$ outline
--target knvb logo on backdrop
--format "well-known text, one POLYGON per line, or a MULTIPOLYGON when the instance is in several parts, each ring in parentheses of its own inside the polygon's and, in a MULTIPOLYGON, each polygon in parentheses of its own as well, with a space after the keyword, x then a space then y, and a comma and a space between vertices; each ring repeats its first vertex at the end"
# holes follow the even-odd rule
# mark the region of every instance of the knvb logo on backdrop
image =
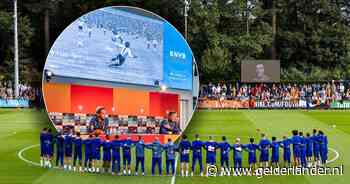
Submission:
POLYGON ((180 59, 181 60, 185 60, 186 58, 186 54, 183 52, 174 51, 170 51, 170 53, 169 53, 171 58, 180 59))

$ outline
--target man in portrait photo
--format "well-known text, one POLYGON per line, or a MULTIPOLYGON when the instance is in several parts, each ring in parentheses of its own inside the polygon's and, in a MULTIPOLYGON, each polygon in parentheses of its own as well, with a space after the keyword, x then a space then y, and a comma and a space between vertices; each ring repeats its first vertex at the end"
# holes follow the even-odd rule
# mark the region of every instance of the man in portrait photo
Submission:
POLYGON ((265 68, 263 64, 261 63, 257 64, 256 65, 255 71, 256 73, 255 78, 252 80, 255 82, 262 82, 269 81, 272 79, 267 75, 265 73, 265 68))

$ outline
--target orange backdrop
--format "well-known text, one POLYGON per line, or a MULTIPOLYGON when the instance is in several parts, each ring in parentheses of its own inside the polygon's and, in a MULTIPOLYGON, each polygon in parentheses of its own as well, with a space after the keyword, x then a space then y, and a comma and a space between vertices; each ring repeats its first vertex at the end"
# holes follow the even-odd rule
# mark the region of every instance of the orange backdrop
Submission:
POLYGON ((135 115, 149 115, 149 111, 150 103, 149 93, 147 91, 133 90, 125 88, 118 88, 113 90, 113 103, 115 108, 116 114, 125 115, 130 115, 128 114, 135 115))
POLYGON ((75 113, 79 112, 86 113, 95 113, 96 107, 99 106, 104 106, 109 114, 129 115, 160 116, 165 116, 170 111, 179 112, 179 95, 166 93, 153 92, 124 88, 110 88, 76 85, 52 83, 44 83, 43 87, 45 102, 49 112, 60 112, 75 113), (114 107, 114 113, 112 110, 114 107))
POLYGON ((44 99, 47 107, 48 112, 71 112, 71 96, 70 87, 72 87, 68 84, 62 84, 48 83, 44 83, 43 88, 44 99))

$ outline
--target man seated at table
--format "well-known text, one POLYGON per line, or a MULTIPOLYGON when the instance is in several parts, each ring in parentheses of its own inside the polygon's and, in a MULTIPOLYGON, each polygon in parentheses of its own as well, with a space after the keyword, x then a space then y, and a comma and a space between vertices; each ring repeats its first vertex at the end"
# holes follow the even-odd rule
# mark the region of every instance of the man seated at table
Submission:
POLYGON ((107 117, 109 117, 108 116, 104 107, 97 107, 96 111, 96 115, 90 120, 89 129, 89 133, 92 133, 103 134, 103 133, 107 134, 108 127, 109 121, 107 117))
POLYGON ((181 130, 180 131, 179 124, 177 114, 176 112, 170 112, 168 115, 168 116, 167 120, 163 120, 160 125, 160 134, 180 134, 181 130))

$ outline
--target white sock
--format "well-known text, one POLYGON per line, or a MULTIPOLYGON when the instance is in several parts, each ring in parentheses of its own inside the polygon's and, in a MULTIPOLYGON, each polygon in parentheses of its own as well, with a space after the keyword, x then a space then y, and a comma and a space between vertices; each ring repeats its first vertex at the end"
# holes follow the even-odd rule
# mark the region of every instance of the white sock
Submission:
POLYGON ((99 172, 99 168, 97 166, 96 171, 97 172, 99 172))
POLYGON ((181 176, 184 176, 184 172, 185 171, 181 170, 181 176))
POLYGON ((128 172, 129 176, 131 174, 131 170, 129 168, 128 172))
POLYGON ((185 173, 186 173, 186 176, 188 176, 189 171, 188 173, 187 169, 185 173))
POLYGON ((40 166, 43 167, 44 165, 44 160, 42 158, 40 161, 40 166))
POLYGON ((64 169, 66 170, 67 169, 67 165, 64 165, 64 169))

